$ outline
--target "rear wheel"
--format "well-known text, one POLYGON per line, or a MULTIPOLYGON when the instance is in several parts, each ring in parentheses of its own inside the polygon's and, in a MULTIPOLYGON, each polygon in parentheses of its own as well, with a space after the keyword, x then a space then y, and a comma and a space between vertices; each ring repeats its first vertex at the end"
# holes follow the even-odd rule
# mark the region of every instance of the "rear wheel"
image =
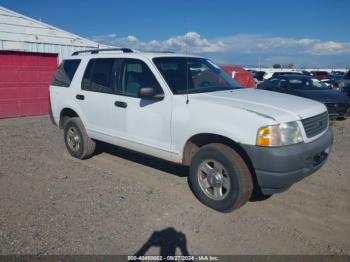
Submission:
POLYGON ((66 147, 69 153, 74 157, 80 159, 85 159, 91 157, 95 151, 96 143, 90 138, 88 136, 81 120, 77 117, 74 117, 67 120, 64 127, 64 138, 66 147))
POLYGON ((202 147, 195 155, 192 160, 190 168, 190 183, 195 194, 200 201, 206 205, 220 212, 228 212, 238 208, 245 204, 249 199, 252 193, 253 187, 253 181, 248 167, 245 162, 239 154, 231 148, 225 145, 213 143, 202 147))

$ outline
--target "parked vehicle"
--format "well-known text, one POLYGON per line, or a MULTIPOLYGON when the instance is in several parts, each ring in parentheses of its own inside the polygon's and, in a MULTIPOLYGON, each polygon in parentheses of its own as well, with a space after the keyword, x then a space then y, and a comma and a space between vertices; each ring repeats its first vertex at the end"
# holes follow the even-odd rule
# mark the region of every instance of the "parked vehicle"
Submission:
POLYGON ((238 82, 242 87, 249 88, 256 88, 256 83, 251 73, 247 71, 243 68, 238 66, 222 66, 221 68, 230 76, 238 82))
POLYGON ((326 107, 321 103, 299 97, 253 89, 242 88, 218 66, 206 59, 194 56, 169 53, 143 53, 124 48, 117 49, 84 51, 75 53, 63 61, 56 73, 50 89, 51 116, 54 123, 64 130, 64 140, 68 151, 74 158, 83 159, 93 156, 97 141, 102 141, 176 163, 189 166, 189 180, 194 193, 198 199, 208 206, 219 211, 225 212, 239 208, 250 199, 253 189, 269 195, 286 190, 294 183, 320 169, 330 154, 333 140, 333 132, 329 127, 326 107))
POLYGON ((272 78, 273 77, 288 75, 304 75, 303 73, 299 72, 290 71, 287 71, 283 72, 275 72, 272 74, 272 78))
POLYGON ((331 75, 336 76, 340 77, 338 78, 343 78, 343 76, 344 76, 346 72, 340 71, 331 71, 331 75))
POLYGON ((311 72, 313 75, 313 77, 319 80, 326 79, 328 77, 329 73, 326 71, 311 71, 311 72))
POLYGON ((310 72, 305 70, 300 71, 305 75, 308 76, 312 76, 314 75, 310 72))
POLYGON ((348 117, 350 113, 350 99, 343 94, 337 91, 330 88, 322 82, 316 79, 306 76, 302 76, 290 75, 288 76, 281 76, 275 77, 265 81, 258 86, 259 89, 263 89, 278 92, 299 96, 315 100, 325 104, 328 110, 329 117, 332 118, 348 117))
POLYGON ((339 83, 343 78, 345 74, 344 72, 337 71, 333 71, 332 73, 327 76, 327 78, 320 80, 323 82, 328 86, 334 89, 339 90, 339 83))
POLYGON ((350 97, 350 69, 339 82, 339 89, 341 92, 349 97, 350 97))
POLYGON ((264 75, 267 73, 263 71, 247 70, 253 75, 253 78, 257 80, 257 82, 265 81, 264 80, 264 75))
POLYGON ((341 80, 337 80, 334 76, 330 75, 325 79, 320 80, 329 87, 339 91, 339 81, 341 80))

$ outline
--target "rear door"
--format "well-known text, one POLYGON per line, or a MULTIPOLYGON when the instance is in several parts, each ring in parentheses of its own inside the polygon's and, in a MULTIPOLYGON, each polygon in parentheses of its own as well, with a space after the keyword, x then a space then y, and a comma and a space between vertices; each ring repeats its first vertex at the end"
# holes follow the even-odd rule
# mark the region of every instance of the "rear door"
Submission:
POLYGON ((118 72, 121 60, 112 58, 97 58, 89 61, 84 74, 81 85, 81 90, 76 94, 75 98, 85 115, 85 126, 90 136, 108 142, 113 142, 113 137, 122 137, 125 133, 125 114, 116 109, 115 105, 116 97, 115 92, 119 74, 118 72))

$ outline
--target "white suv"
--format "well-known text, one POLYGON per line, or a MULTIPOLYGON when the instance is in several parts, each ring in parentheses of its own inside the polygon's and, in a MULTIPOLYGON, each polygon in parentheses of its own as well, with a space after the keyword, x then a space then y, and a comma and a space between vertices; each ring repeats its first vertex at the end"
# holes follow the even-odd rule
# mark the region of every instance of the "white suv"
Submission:
POLYGON ((209 60, 200 57, 169 53, 145 53, 122 48, 107 50, 92 50, 75 53, 61 63, 50 88, 51 114, 53 122, 64 129, 64 138, 67 149, 72 156, 81 159, 87 158, 93 155, 96 141, 102 141, 180 164, 190 166, 189 178, 191 186, 198 199, 208 206, 219 211, 226 212, 240 207, 250 199, 253 189, 268 195, 286 190, 294 183, 313 173, 323 165, 328 157, 333 140, 333 134, 328 125, 328 116, 326 107, 321 103, 299 97, 267 91, 242 88, 216 65, 209 60))

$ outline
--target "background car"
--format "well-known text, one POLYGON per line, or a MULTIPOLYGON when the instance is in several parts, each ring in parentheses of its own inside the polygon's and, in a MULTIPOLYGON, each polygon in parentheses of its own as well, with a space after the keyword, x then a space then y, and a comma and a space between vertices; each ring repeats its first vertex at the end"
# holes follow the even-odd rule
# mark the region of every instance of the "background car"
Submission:
POLYGON ((339 90, 343 93, 349 97, 350 97, 350 69, 339 82, 339 90))
POLYGON ((258 86, 259 89, 263 89, 272 91, 285 93, 289 94, 303 97, 315 100, 324 103, 328 110, 329 115, 332 119, 336 118, 347 117, 349 116, 350 104, 350 99, 345 95, 337 91, 330 88, 319 80, 306 76, 289 75, 287 76, 280 76, 271 78, 265 81, 258 86))
POLYGON ((310 72, 305 70, 300 71, 305 75, 308 76, 312 76, 314 75, 310 72))
POLYGON ((272 75, 272 77, 287 75, 304 75, 304 74, 300 72, 287 71, 285 72, 274 72, 272 75))
POLYGON ((253 75, 253 79, 254 78, 258 81, 264 81, 264 75, 267 73, 263 71, 249 70, 248 70, 253 75))
POLYGON ((331 71, 331 75, 337 76, 341 77, 341 78, 345 75, 346 71, 331 71))
POLYGON ((311 71, 311 72, 313 75, 313 77, 319 80, 326 79, 329 75, 330 74, 326 71, 311 71))
POLYGON ((323 82, 328 86, 333 88, 337 90, 339 90, 339 83, 343 78, 345 74, 345 72, 337 71, 332 71, 331 74, 329 74, 327 78, 320 80, 323 82))
POLYGON ((256 83, 252 74, 243 68, 242 67, 231 65, 233 66, 222 66, 221 68, 234 79, 243 87, 248 88, 256 88, 256 83))

